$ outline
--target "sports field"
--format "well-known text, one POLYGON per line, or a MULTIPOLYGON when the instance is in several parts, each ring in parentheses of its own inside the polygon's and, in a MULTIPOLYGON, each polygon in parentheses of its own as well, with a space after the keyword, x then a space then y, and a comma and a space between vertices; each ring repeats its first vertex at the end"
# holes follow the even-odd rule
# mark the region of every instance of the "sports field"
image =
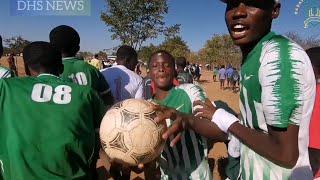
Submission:
MULTIPOLYGON (((212 101, 221 101, 227 103, 229 107, 237 113, 239 113, 238 100, 239 102, 239 95, 234 93, 229 90, 221 91, 219 87, 219 83, 217 82, 213 82, 212 77, 212 72, 205 71, 204 70, 200 80, 200 85, 204 88, 207 95, 212 101)), ((223 168, 223 161, 220 159, 227 157, 227 154, 225 145, 221 143, 216 143, 210 151, 209 154, 209 158, 211 165, 214 165, 213 171, 213 175, 215 180, 219 180, 220 178, 221 173, 219 173, 219 169, 222 170, 223 168)), ((18 66, 18 70, 19 76, 24 76, 24 68, 21 57, 19 57, 18 59, 17 57, 18 66)), ((0 61, 0 65, 7 67, 7 63, 6 58, 8 57, 3 57, 0 61)), ((132 179, 143 179, 143 174, 137 174, 139 175, 134 174, 132 179)))

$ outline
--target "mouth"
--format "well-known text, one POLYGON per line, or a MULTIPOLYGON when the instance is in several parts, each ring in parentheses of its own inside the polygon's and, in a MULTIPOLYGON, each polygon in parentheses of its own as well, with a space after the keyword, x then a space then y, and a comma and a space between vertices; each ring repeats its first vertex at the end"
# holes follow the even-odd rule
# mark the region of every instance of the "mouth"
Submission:
POLYGON ((240 23, 236 23, 232 25, 231 26, 231 34, 234 40, 235 39, 240 39, 245 37, 247 33, 247 32, 249 29, 249 27, 244 24, 240 23))
POLYGON ((158 82, 162 83, 160 82, 166 82, 169 78, 169 76, 164 74, 163 75, 159 75, 155 78, 159 81, 158 82))

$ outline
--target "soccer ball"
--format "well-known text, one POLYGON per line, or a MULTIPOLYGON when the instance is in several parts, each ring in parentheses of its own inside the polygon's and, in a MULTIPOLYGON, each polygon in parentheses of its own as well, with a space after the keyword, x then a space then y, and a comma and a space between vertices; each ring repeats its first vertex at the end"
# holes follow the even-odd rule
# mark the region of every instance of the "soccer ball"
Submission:
POLYGON ((108 158, 112 161, 132 166, 135 166, 141 163, 144 164, 150 162, 160 155, 163 150, 165 142, 162 138, 162 135, 166 129, 166 125, 162 124, 157 124, 152 120, 158 115, 153 109, 153 104, 145 100, 129 99, 116 104, 109 110, 108 110, 103 119, 100 128, 100 138, 102 146, 108 158))

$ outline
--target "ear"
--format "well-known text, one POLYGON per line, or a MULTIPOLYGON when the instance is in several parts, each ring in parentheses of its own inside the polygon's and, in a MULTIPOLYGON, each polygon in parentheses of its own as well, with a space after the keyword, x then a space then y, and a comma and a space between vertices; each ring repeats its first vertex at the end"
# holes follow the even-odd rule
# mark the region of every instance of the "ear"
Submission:
POLYGON ((281 4, 279 3, 275 3, 272 10, 272 17, 273 19, 277 19, 278 18, 280 14, 281 4))

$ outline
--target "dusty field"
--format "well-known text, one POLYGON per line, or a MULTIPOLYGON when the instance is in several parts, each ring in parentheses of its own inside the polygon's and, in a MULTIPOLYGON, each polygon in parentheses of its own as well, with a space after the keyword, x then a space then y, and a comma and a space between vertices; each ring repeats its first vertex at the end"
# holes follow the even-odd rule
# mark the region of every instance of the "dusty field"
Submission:
MULTIPOLYGON (((218 82, 213 82, 212 77, 212 72, 204 71, 199 83, 205 90, 210 100, 215 101, 219 100, 229 104, 227 105, 237 113, 239 113, 239 109, 238 105, 239 99, 239 95, 234 93, 229 90, 223 90, 225 91, 220 90, 218 82)), ((221 179, 220 176, 221 173, 218 172, 218 166, 221 166, 221 161, 217 161, 220 159, 226 158, 227 156, 226 148, 224 144, 220 143, 216 143, 211 149, 209 153, 209 159, 212 165, 214 165, 213 171, 214 179, 217 180, 221 179)), ((24 71, 24 67, 21 58, 17 58, 18 66, 18 72, 19 76, 23 76, 25 74, 24 71)), ((133 173, 132 175, 132 179, 143 179, 144 176, 143 173, 138 175, 133 173)), ((7 67, 6 57, 4 57, 0 60, 0 64, 1 66, 5 66, 7 67)))

